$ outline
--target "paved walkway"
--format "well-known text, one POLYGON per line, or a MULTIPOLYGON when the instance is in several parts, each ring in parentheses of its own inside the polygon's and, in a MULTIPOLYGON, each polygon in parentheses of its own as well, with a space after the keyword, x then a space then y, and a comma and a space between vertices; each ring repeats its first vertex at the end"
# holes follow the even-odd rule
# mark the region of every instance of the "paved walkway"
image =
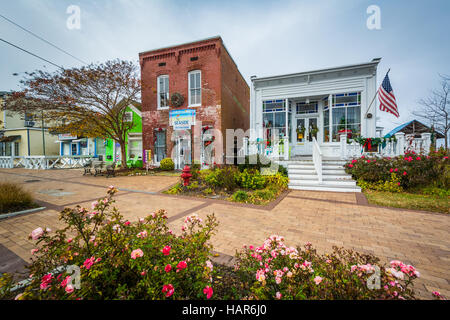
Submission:
POLYGON ((261 244, 267 236, 274 234, 284 235, 289 245, 302 245, 309 240, 321 252, 329 252, 334 245, 376 254, 386 263, 393 259, 399 259, 415 266, 422 273, 415 289, 421 297, 430 298, 432 291, 437 290, 450 298, 450 236, 450 215, 367 206, 355 193, 341 193, 302 191, 290 191, 280 202, 267 206, 240 205, 218 200, 182 197, 160 194, 162 190, 177 182, 178 177, 150 176, 120 177, 111 178, 83 176, 81 170, 62 170, 42 171, 19 169, 0 169, 0 180, 17 182, 32 192, 37 200, 48 209, 43 211, 0 221, 0 272, 10 271, 20 265, 16 259, 28 261, 34 243, 26 239, 31 231, 39 226, 55 229, 62 226, 58 220, 58 212, 65 207, 73 207, 78 204, 89 208, 91 202, 105 195, 107 185, 113 185, 120 189, 116 197, 117 206, 128 220, 136 219, 160 208, 168 210, 169 224, 175 230, 179 230, 186 215, 196 212, 202 217, 215 212, 220 224, 218 232, 213 239, 214 248, 226 260, 245 244, 261 244))

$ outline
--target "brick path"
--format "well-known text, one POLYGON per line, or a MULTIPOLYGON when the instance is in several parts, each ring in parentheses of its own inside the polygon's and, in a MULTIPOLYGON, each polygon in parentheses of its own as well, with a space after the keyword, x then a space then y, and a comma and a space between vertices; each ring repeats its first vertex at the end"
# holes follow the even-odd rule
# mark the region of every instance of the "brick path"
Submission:
POLYGON ((394 259, 399 259, 415 266, 421 273, 421 278, 417 282, 416 291, 421 297, 430 298, 432 291, 437 290, 450 298, 450 236, 450 215, 368 206, 356 194, 306 191, 291 191, 280 201, 269 206, 240 205, 217 200, 164 195, 159 192, 177 182, 177 177, 147 176, 107 178, 83 176, 80 170, 64 170, 42 171, 19 169, 0 169, 0 181, 15 181, 34 193, 35 199, 48 208, 43 211, 0 221, 0 272, 11 271, 19 265, 17 259, 29 260, 33 243, 26 239, 31 230, 39 226, 55 229, 62 226, 58 220, 58 212, 65 207, 73 207, 78 204, 88 207, 92 201, 105 195, 106 187, 112 184, 120 189, 116 198, 118 208, 127 219, 136 219, 160 208, 167 209, 170 227, 178 231, 186 214, 196 212, 202 217, 214 212, 220 223, 217 235, 213 239, 214 249, 220 253, 222 261, 226 261, 244 244, 261 244, 268 235, 275 234, 283 235, 289 245, 303 244, 309 240, 321 252, 328 252, 335 245, 376 254, 385 264, 394 259), (71 192, 63 196, 57 196, 54 192, 71 192))

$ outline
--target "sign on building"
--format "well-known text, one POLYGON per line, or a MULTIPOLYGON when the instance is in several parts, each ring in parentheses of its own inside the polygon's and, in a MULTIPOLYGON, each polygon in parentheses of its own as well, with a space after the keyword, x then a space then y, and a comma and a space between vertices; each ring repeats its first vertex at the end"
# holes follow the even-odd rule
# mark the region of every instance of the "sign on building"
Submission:
POLYGON ((192 125, 195 125, 196 111, 192 109, 186 109, 182 110, 174 110, 170 111, 169 116, 169 122, 172 127, 173 125, 173 130, 185 130, 190 129, 192 125))
POLYGON ((73 140, 77 139, 77 136, 74 136, 69 133, 66 133, 62 134, 58 134, 58 140, 73 140))

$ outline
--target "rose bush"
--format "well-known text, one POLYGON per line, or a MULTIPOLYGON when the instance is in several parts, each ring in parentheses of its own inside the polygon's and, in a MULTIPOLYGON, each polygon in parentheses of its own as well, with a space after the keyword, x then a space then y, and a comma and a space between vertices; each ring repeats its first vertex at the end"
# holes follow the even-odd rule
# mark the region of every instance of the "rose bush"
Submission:
POLYGON ((168 227, 166 213, 163 209, 152 213, 136 222, 125 221, 114 206, 113 196, 117 190, 111 186, 106 197, 93 203, 91 210, 79 207, 62 211, 60 218, 67 226, 53 233, 48 229, 38 228, 29 236, 37 240, 37 248, 33 250, 34 256, 30 269, 31 281, 22 294, 21 299, 182 299, 204 299, 211 294, 204 294, 202 290, 211 285, 212 270, 208 267, 211 246, 208 242, 217 225, 214 215, 208 216, 204 222, 195 215, 187 217, 180 236, 176 236, 168 227), (72 275, 62 269, 70 265, 80 266, 80 290, 74 289, 72 275))
POLYGON ((367 158, 363 156, 359 159, 355 159, 345 165, 346 172, 352 175, 354 179, 366 182, 380 185, 387 181, 393 181, 392 175, 394 174, 399 181, 396 181, 399 186, 405 190, 432 185, 445 189, 450 187, 449 164, 448 156, 441 151, 436 151, 427 155, 411 153, 406 153, 405 155, 392 158, 367 158))
POLYGON ((379 259, 372 255, 359 254, 350 250, 335 248, 332 254, 319 255, 309 242, 302 248, 287 247, 284 242, 284 238, 275 235, 268 238, 260 247, 244 246, 243 250, 236 255, 237 261, 236 269, 240 279, 246 284, 243 290, 250 299, 414 299, 413 282, 420 274, 413 266, 404 264, 399 261, 392 261, 389 267, 379 267, 379 259), (379 289, 374 281, 372 289, 367 285, 369 278, 379 271, 379 289))

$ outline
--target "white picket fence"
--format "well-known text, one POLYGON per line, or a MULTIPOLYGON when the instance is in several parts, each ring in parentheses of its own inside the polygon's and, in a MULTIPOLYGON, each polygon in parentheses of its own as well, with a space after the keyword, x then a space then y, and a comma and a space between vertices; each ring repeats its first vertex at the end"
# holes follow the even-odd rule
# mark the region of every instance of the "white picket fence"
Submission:
POLYGON ((421 153, 428 154, 430 150, 431 142, 431 133, 422 133, 420 139, 411 134, 406 136, 403 132, 395 134, 395 139, 386 140, 384 144, 379 144, 377 152, 365 152, 364 147, 354 140, 347 141, 347 136, 344 134, 340 136, 341 150, 341 159, 349 159, 361 157, 363 155, 372 155, 384 157, 393 157, 406 154, 405 153, 413 152, 420 155, 421 153))
POLYGON ((0 159, 0 168, 21 168, 42 170, 55 169, 78 168, 82 168, 88 161, 92 160, 92 156, 35 156, 13 157, 8 157, 2 156, 0 159))

